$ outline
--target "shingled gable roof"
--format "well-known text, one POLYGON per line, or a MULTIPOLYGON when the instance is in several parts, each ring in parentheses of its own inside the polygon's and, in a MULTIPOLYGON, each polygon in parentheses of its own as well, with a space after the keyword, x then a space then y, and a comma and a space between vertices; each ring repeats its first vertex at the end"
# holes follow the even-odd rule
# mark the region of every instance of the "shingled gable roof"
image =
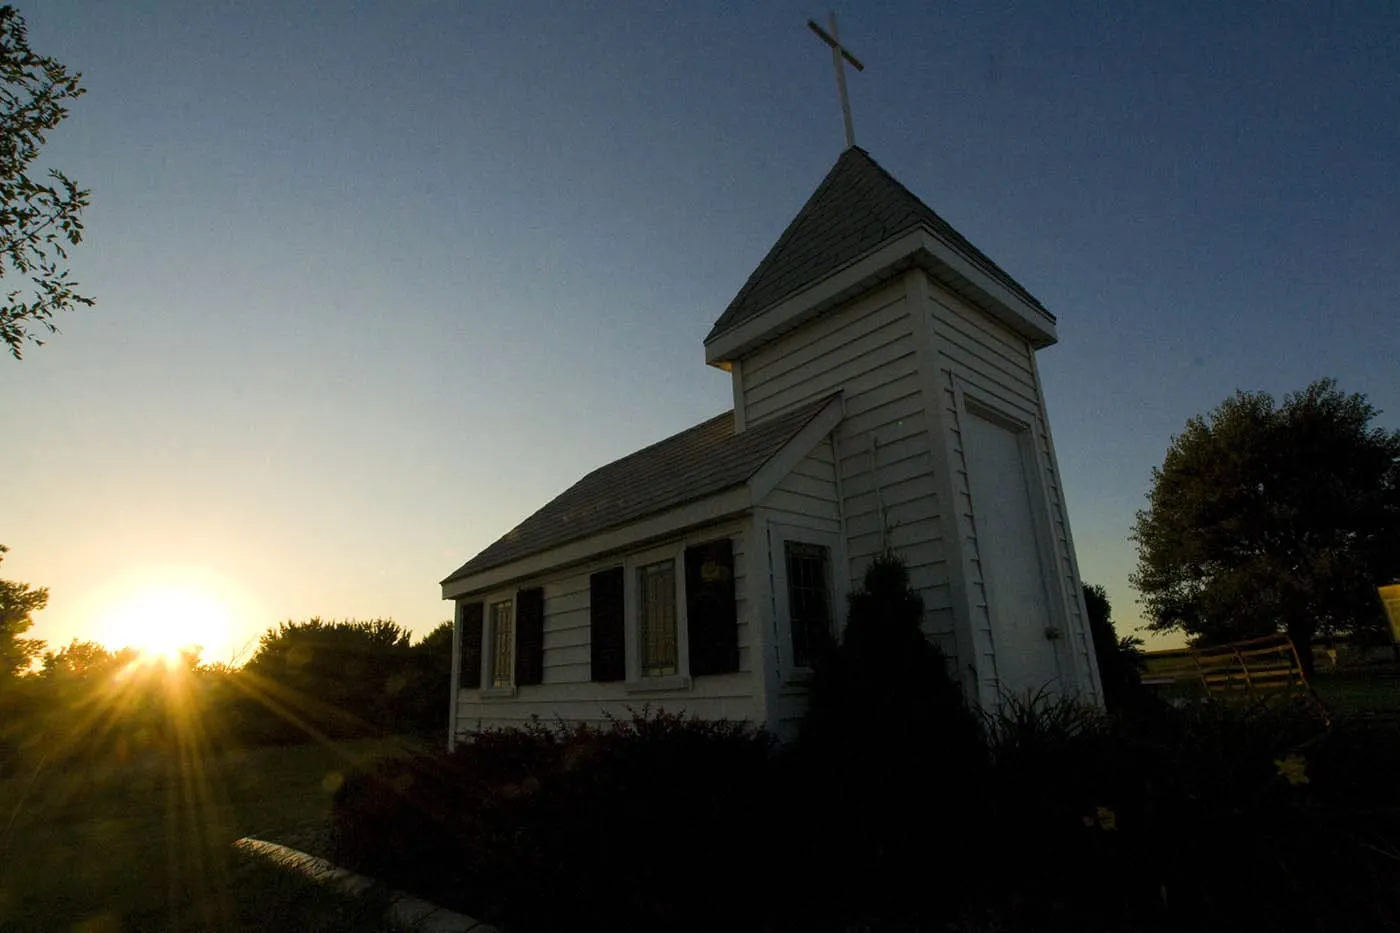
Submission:
POLYGON ((748 426, 736 435, 731 410, 593 471, 441 581, 445 584, 707 497, 745 482, 831 402, 830 396, 778 417, 748 426))
POLYGON ((853 263, 889 240, 920 226, 927 227, 995 280, 1040 311, 1050 314, 1030 293, 873 160, 863 149, 853 146, 846 150, 716 322, 705 342, 751 318, 794 293, 853 263))

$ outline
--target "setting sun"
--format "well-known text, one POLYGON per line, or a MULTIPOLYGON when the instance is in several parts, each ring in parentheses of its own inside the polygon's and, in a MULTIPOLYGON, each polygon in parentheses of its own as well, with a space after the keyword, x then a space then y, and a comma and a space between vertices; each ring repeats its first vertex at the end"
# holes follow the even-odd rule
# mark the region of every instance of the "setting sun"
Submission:
POLYGON ((161 586, 142 590, 116 606, 103 622, 101 640, 114 649, 130 647, 138 650, 144 659, 169 663, 178 660, 183 650, 195 648, 207 649, 228 642, 231 618, 230 608, 210 591, 194 586, 161 586))

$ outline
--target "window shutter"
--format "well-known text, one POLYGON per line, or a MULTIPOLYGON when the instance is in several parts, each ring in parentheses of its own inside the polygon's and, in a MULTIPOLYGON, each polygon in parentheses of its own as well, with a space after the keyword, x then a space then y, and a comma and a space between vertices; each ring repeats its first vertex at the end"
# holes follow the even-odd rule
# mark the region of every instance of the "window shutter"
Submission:
POLYGON ((535 685, 543 683, 544 661, 544 602, 543 589, 537 587, 519 591, 517 595, 515 681, 516 686, 535 685))
POLYGON ((621 567, 593 573, 590 578, 590 616, 591 634, 590 641, 591 679, 596 682, 622 681, 626 678, 625 630, 624 609, 624 571, 621 567))
POLYGON ((461 631, 459 689, 476 689, 481 687, 481 672, 482 662, 484 605, 479 603, 460 604, 461 631))
POLYGON ((736 672, 739 668, 736 595, 734 580, 733 540, 726 538, 688 548, 685 555, 686 595, 691 676, 736 672))

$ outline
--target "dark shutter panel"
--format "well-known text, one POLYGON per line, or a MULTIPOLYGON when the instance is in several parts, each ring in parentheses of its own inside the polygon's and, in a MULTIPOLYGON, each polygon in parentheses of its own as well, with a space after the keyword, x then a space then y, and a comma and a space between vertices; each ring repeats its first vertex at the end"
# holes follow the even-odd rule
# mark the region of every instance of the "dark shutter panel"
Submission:
POLYGON ((622 681, 626 676, 624 601, 624 572, 621 567, 592 574, 590 578, 591 679, 596 682, 622 681))
POLYGON ((544 602, 543 589, 537 587, 519 591, 517 595, 516 620, 516 640, 515 684, 519 686, 537 685, 543 683, 544 659, 544 602))
POLYGON ((726 538, 688 548, 685 555, 687 619, 689 633, 690 675, 695 676, 734 672, 740 668, 737 629, 737 615, 732 541, 726 538))
POLYGON ((459 687, 463 689, 480 689, 483 645, 483 628, 484 608, 482 603, 462 604, 459 609, 461 622, 459 687))

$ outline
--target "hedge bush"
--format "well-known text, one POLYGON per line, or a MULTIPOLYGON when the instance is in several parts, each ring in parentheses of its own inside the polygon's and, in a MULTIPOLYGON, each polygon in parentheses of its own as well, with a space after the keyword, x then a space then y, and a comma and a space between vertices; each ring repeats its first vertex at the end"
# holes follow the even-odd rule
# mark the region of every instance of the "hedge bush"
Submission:
POLYGON ((604 918, 612 929, 703 929, 749 913, 753 894, 743 879, 757 878, 772 742, 767 734, 737 723, 699 721, 645 710, 605 728, 563 725, 480 732, 451 754, 387 761, 370 772, 352 776, 338 791, 333 808, 335 856, 345 864, 517 930, 548 930, 586 918, 604 918))
POLYGON ((978 897, 1006 929, 1062 930, 1349 930, 1389 928, 1400 920, 1400 857, 1395 806, 1400 774, 1394 767, 1399 733, 1348 719, 1326 727, 1309 706, 1249 710, 1208 704, 1179 711, 1163 706, 1151 713, 1115 718, 1044 698, 1036 702, 1008 705, 990 729, 993 763, 984 798, 990 815, 987 855, 998 874, 978 897))
POLYGON ((825 923, 869 923, 876 917, 916 917, 924 924, 942 923, 954 915, 980 868, 966 855, 966 842, 986 829, 986 815, 973 803, 987 768, 987 750, 979 720, 970 710, 942 652, 923 632, 924 607, 901 562, 888 554, 871 561, 860 588, 851 594, 842 638, 818 653, 800 740, 781 763, 786 849, 779 842, 777 873, 786 890, 819 889, 821 898, 794 898, 783 914, 794 929, 825 923))
POLYGON ((1310 706, 1252 709, 1136 703, 1112 715, 1061 697, 1005 697, 998 711, 981 722, 966 706, 943 658, 918 629, 923 612, 898 561, 881 559, 852 598, 846 633, 821 654, 800 741, 776 751, 770 736, 742 725, 691 720, 645 711, 604 728, 559 725, 480 733, 453 753, 391 761, 345 782, 334 803, 338 860, 519 933, 592 925, 617 930, 990 931, 1361 930, 1397 928, 1400 920, 1400 732, 1395 721, 1356 717, 1326 724, 1310 706))

